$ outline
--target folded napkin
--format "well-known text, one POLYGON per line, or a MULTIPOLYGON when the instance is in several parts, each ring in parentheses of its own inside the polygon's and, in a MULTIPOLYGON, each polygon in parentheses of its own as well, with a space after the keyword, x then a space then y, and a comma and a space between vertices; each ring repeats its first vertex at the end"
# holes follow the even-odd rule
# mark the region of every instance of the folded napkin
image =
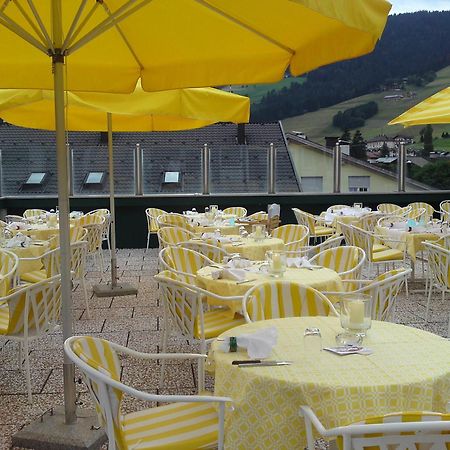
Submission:
POLYGON ((235 269, 238 268, 246 268, 252 266, 253 262, 247 259, 243 258, 234 258, 227 262, 225 266, 227 268, 235 269))
POLYGON ((202 239, 214 239, 218 240, 221 236, 220 232, 216 231, 214 232, 206 232, 201 235, 202 239))
POLYGON ((31 244, 32 240, 30 237, 26 236, 19 232, 12 238, 6 243, 6 248, 21 247, 27 247, 31 244))
POLYGON ((215 279, 226 279, 236 281, 242 281, 246 279, 246 274, 245 270, 241 269, 233 268, 222 268, 224 269, 219 269, 212 272, 211 273, 212 278, 215 279))
MULTIPOLYGON (((273 348, 277 342, 277 328, 272 327, 256 331, 255 333, 244 334, 236 337, 237 346, 243 348, 247 349, 247 351, 249 358, 267 358, 271 353, 273 348)), ((229 352, 230 348, 230 340, 227 336, 218 348, 225 352, 229 352)))
POLYGON ((286 259, 286 263, 287 267, 298 268, 312 268, 312 266, 308 259, 305 257, 289 257, 287 258, 286 259))
POLYGON ((225 244, 232 243, 233 241, 233 239, 231 237, 227 236, 220 236, 216 238, 218 242, 225 244))
POLYGON ((28 228, 29 226, 27 223, 23 222, 12 222, 6 227, 10 230, 24 230, 28 228))
POLYGON ((76 219, 82 217, 84 213, 81 211, 72 211, 71 213, 70 211, 69 217, 72 219, 76 219))

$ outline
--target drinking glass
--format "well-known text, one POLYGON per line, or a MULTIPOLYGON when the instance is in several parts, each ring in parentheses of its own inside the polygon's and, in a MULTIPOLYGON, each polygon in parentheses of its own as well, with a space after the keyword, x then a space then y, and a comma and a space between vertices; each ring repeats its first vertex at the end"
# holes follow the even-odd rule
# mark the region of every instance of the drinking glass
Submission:
POLYGON ((262 240, 264 239, 266 235, 266 231, 265 226, 264 224, 256 224, 252 226, 252 237, 256 240, 262 240))
POLYGON ((321 333, 319 328, 313 327, 315 328, 306 328, 304 332, 303 340, 304 350, 310 353, 316 353, 322 350, 322 340, 321 333))
POLYGON ((282 277, 286 269, 286 253, 283 251, 278 251, 272 250, 274 251, 266 251, 266 258, 269 264, 269 272, 272 276, 277 277, 282 277))

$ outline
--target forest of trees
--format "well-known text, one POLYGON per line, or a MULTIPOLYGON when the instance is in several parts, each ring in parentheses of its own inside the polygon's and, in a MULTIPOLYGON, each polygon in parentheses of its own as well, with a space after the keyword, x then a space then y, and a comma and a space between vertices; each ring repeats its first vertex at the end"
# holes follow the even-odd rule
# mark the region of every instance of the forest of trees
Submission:
POLYGON ((378 105, 374 100, 356 107, 350 108, 344 111, 340 111, 335 115, 333 117, 333 125, 339 128, 343 131, 358 128, 364 126, 366 120, 374 116, 378 111, 378 105))
POLYGON ((271 91, 264 96, 260 103, 255 104, 252 110, 252 121, 274 121, 316 110, 322 107, 327 107, 351 98, 375 91, 382 85, 408 76, 414 84, 427 83, 433 76, 433 72, 450 65, 450 11, 436 12, 421 12, 389 16, 387 25, 381 40, 371 54, 348 61, 333 64, 308 73, 306 81, 302 84, 294 82, 289 88, 284 88, 278 91, 271 91))

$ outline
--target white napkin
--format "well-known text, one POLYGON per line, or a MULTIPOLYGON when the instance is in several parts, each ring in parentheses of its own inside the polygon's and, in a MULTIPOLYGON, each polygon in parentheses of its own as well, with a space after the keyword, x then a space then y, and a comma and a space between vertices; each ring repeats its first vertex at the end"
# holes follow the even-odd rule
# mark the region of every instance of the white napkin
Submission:
POLYGON ((31 244, 32 240, 30 237, 26 236, 19 232, 5 244, 7 248, 20 247, 27 247, 31 244))
POLYGON ((69 217, 72 219, 77 219, 81 217, 82 215, 83 217, 83 212, 81 211, 72 211, 71 213, 70 211, 69 217))
POLYGON ((237 269, 246 268, 252 266, 253 262, 247 259, 243 258, 235 258, 233 259, 232 259, 226 263, 225 267, 233 269, 239 268, 237 269))
POLYGON ((10 230, 24 230, 28 228, 29 226, 27 223, 23 222, 12 222, 6 227, 10 230))
MULTIPOLYGON (((249 358, 267 358, 271 353, 273 348, 277 342, 277 330, 275 327, 271 327, 257 331, 253 333, 245 334, 236 337, 237 347, 246 348, 249 358)), ((225 352, 229 352, 229 338, 225 338, 221 343, 219 349, 225 352)))
POLYGON ((275 203, 273 204, 268 205, 268 217, 271 218, 277 216, 279 217, 280 215, 280 205, 275 203))
POLYGON ((312 266, 308 259, 305 257, 287 257, 286 259, 286 263, 287 267, 298 268, 312 268, 312 266))
POLYGON ((220 232, 206 232, 201 235, 202 239, 213 239, 218 240, 221 236, 220 232))
POLYGON ((225 268, 221 269, 219 269, 212 272, 211 273, 212 278, 216 280, 219 279, 226 279, 234 281, 242 281, 246 279, 246 274, 245 270, 241 269, 225 268))

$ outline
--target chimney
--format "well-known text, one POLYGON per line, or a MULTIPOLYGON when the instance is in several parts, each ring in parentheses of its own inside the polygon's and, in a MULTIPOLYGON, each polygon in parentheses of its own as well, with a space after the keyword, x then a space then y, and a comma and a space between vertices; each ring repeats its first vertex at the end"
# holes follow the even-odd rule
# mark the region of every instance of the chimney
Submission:
POLYGON ((325 139, 326 144, 325 144, 327 148, 334 148, 336 144, 339 139, 339 137, 330 136, 326 136, 325 139))
POLYGON ((245 124, 243 123, 239 123, 237 126, 237 143, 240 145, 245 145, 246 143, 245 128, 245 124))

